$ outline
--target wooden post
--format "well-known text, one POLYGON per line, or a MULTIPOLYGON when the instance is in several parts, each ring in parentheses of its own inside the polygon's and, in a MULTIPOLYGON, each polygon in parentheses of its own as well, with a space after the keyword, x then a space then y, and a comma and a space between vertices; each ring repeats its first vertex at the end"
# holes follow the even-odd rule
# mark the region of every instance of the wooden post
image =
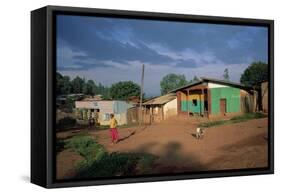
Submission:
POLYGON ((211 112, 211 102, 212 104, 211 99, 211 90, 209 89, 207 89, 207 94, 208 108, 208 118, 210 118, 211 112))
POLYGON ((200 97, 200 111, 202 115, 202 112, 203 112, 203 116, 204 116, 204 89, 203 88, 201 89, 201 95, 203 97, 203 105, 202 105, 201 97, 200 97), (202 110, 203 109, 203 111, 202 110), (202 112, 201 112, 202 111, 202 112))
POLYGON ((141 82, 141 86, 140 101, 140 106, 139 115, 140 113, 139 121, 139 125, 143 124, 142 123, 142 108, 143 94, 143 89, 144 75, 144 68, 145 68, 143 63, 142 67, 141 82))
POLYGON ((180 115, 181 111, 181 95, 180 91, 178 91, 176 92, 177 98, 177 114, 180 115))
POLYGON ((162 119, 160 120, 164 120, 164 108, 162 104, 161 109, 161 115, 162 119))
POLYGON ((187 89, 187 95, 186 99, 187 103, 187 115, 189 118, 189 101, 188 103, 189 97, 189 89, 187 89))
POLYGON ((149 112, 150 110, 150 124, 152 124, 153 120, 152 121, 153 117, 153 114, 152 109, 153 111, 152 106, 150 106, 149 110, 150 108, 149 112))

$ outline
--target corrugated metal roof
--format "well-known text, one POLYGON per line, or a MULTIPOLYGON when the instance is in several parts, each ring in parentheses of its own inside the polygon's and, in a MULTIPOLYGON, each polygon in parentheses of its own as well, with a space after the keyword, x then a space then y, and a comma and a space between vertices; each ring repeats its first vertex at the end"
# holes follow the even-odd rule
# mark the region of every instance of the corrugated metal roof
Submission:
POLYGON ((201 77, 200 80, 190 83, 182 87, 180 87, 176 89, 170 91, 169 93, 173 93, 175 92, 183 89, 192 87, 192 86, 200 84, 204 82, 209 82, 222 84, 244 89, 251 90, 254 88, 250 87, 237 83, 229 81, 216 79, 213 78, 201 77))
POLYGON ((175 99, 176 98, 176 94, 174 93, 170 93, 165 95, 157 97, 156 97, 147 101, 142 104, 144 105, 160 105, 165 104, 170 101, 175 99))

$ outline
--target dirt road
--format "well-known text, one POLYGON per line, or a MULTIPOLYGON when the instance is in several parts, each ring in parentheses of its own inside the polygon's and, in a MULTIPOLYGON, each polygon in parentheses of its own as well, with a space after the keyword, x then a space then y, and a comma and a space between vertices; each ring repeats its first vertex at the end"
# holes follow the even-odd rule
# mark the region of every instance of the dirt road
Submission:
MULTIPOLYGON (((193 118, 176 117, 157 124, 146 126, 119 129, 120 140, 118 144, 111 146, 109 130, 95 131, 87 131, 91 136, 97 139, 99 143, 103 145, 110 152, 122 152, 149 153, 157 156, 153 169, 152 174, 157 173, 164 173, 213 170, 234 169, 263 167, 267 167, 267 159, 268 143, 267 139, 268 123, 268 118, 256 119, 240 123, 224 125, 207 128, 203 140, 197 140, 193 135, 200 120, 193 118)), ((65 150, 57 154, 57 177, 62 178, 72 174, 75 165, 82 157, 70 150, 65 150)), ((66 138, 81 132, 77 131, 70 132, 61 132, 57 134, 58 138, 66 138)))
POLYGON ((181 117, 176 117, 161 123, 143 127, 137 127, 119 130, 121 142, 111 147, 108 131, 91 132, 91 135, 98 138, 99 143, 103 144, 109 151, 128 152, 150 153, 158 156, 155 166, 155 172, 176 172, 200 170, 208 170, 229 169, 242 168, 267 167, 267 140, 268 120, 265 118, 252 120, 244 122, 207 128, 204 138, 198 141, 193 135, 199 121, 195 119, 188 120, 181 117))

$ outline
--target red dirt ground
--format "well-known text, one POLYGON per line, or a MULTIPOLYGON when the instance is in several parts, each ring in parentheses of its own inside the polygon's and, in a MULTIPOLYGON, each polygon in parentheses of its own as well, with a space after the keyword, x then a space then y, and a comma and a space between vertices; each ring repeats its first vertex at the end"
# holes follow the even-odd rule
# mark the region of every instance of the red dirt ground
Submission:
MULTIPOLYGON (((153 173, 166 173, 190 171, 234 169, 264 167, 267 167, 267 158, 268 144, 267 140, 268 122, 268 118, 256 119, 239 123, 218 126, 207 128, 203 139, 199 140, 195 139, 193 135, 200 120, 193 118, 175 117, 160 123, 147 126, 135 127, 119 129, 120 142, 112 147, 110 144, 110 138, 108 130, 98 131, 89 131, 90 135, 97 139, 100 144, 104 145, 109 152, 126 152, 149 153, 158 156, 155 162, 153 173)), ((65 177, 72 167, 74 159, 70 156, 67 157, 59 155, 57 159, 58 165, 58 177, 65 177), (67 164, 68 159, 72 161, 67 164), (59 169, 63 166, 63 170, 59 169)), ((64 138, 69 136, 69 132, 60 132, 57 137, 64 138)))

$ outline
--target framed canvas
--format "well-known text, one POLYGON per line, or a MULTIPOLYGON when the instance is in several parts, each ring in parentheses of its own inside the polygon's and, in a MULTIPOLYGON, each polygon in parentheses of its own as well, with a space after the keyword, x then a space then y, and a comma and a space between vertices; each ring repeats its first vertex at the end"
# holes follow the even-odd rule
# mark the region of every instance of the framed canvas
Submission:
POLYGON ((113 10, 50 6, 31 11, 31 182, 47 188, 156 181, 266 174, 272 174, 274 170, 274 135, 273 129, 274 109, 273 104, 274 72, 274 24, 272 20, 221 17, 113 10))

